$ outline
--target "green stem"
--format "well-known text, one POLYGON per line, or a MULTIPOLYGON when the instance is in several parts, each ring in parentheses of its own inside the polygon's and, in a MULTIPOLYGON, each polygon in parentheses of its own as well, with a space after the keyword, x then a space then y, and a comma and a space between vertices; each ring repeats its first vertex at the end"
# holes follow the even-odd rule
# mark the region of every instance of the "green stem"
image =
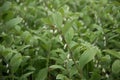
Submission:
POLYGON ((47 68, 47 76, 48 74, 47 79, 49 80, 49 65, 50 53, 48 51, 47 60, 46 66, 47 68))
POLYGON ((69 51, 72 59, 74 63, 76 68, 78 71, 79 75, 82 80, 83 77, 82 71, 83 70, 79 69, 79 65, 77 64, 75 59, 73 55, 73 53, 65 39, 63 35, 62 36, 62 32, 61 35, 65 44, 67 44, 67 48, 69 51))
POLYGON ((70 53, 71 56, 76 68, 78 71, 80 78, 81 80, 83 77, 82 71, 83 70, 79 69, 79 65, 77 64, 75 59, 73 55, 73 53, 69 46, 69 45, 65 39, 64 35, 62 34, 62 30, 61 32, 58 28, 56 28, 53 26, 52 25, 53 28, 58 30, 58 32, 62 37, 64 45, 65 44, 67 44, 67 48, 70 53))
POLYGON ((83 76, 82 71, 83 70, 79 69, 79 65, 77 64, 75 59, 73 55, 73 53, 69 47, 70 46, 67 46, 71 56, 77 70, 78 70, 80 78, 82 79, 83 76))

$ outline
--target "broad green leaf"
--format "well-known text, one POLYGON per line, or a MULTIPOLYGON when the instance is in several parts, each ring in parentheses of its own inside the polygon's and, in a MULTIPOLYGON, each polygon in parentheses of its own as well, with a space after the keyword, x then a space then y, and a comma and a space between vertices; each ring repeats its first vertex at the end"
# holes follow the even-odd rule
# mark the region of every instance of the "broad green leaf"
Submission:
POLYGON ((69 46, 71 49, 72 50, 76 49, 77 47, 81 47, 80 46, 77 42, 73 41, 71 41, 71 44, 70 42, 69 46))
POLYGON ((35 36, 34 36, 30 39, 29 44, 32 45, 36 46, 40 43, 38 43, 38 38, 35 36))
POLYGON ((92 75, 90 79, 91 80, 101 80, 101 74, 100 76, 99 72, 95 71, 92 73, 92 75))
POLYGON ((21 27, 18 25, 17 26, 16 24, 15 29, 18 33, 21 31, 21 27))
POLYGON ((48 51, 50 50, 51 46, 51 40, 47 41, 47 40, 43 38, 45 37, 39 37, 38 39, 40 40, 42 44, 41 43, 41 47, 48 51), (48 46, 48 44, 49 44, 49 45, 48 46))
POLYGON ((46 18, 42 18, 41 21, 46 24, 51 25, 52 24, 52 20, 51 22, 50 17, 46 18))
POLYGON ((69 32, 69 30, 72 26, 72 22, 67 22, 64 26, 63 28, 62 26, 62 32, 63 36, 68 30, 69 32))
POLYGON ((32 66, 28 66, 26 70, 35 71, 36 69, 32 66))
POLYGON ((25 49, 30 47, 30 45, 23 45, 19 47, 18 46, 18 51, 23 51, 25 49))
MULTIPOLYGON (((69 8, 71 8, 67 5, 62 6, 59 10, 59 12, 63 13, 62 14, 62 15, 67 16, 70 14, 69 8)), ((69 1, 70 0, 66 0, 65 3, 69 1)))
POLYGON ((58 69, 65 70, 65 68, 60 65, 53 65, 48 68, 53 69, 58 69))
POLYGON ((0 54, 3 53, 4 49, 5 51, 5 46, 4 45, 0 45, 0 54))
POLYGON ((120 60, 115 60, 113 64, 112 65, 112 72, 116 74, 120 72, 120 60))
POLYGON ((108 0, 101 0, 100 2, 103 4, 107 4, 108 0))
POLYGON ((86 50, 84 52, 80 57, 79 61, 79 65, 81 69, 82 70, 85 65, 92 60, 93 60, 98 51, 99 50, 95 47, 90 47, 92 48, 89 48, 86 50))
POLYGON ((11 59, 11 58, 13 54, 12 52, 7 52, 6 56, 4 56, 7 62, 8 61, 11 59))
POLYGON ((100 59, 102 60, 100 61, 105 62, 111 62, 111 58, 110 55, 106 55, 100 59))
POLYGON ((2 6, 1 8, 0 6, 0 13, 4 11, 6 11, 10 8, 11 4, 11 2, 6 1, 2 6))
POLYGON ((119 44, 120 46, 120 44, 119 40, 113 39, 109 42, 113 43, 111 44, 115 44, 111 46, 115 46, 114 45, 117 47, 115 48, 120 48, 119 44))
POLYGON ((78 72, 78 71, 75 66, 72 66, 70 69, 70 75, 71 77, 77 74, 78 72))
POLYGON ((38 72, 36 79, 35 77, 35 80, 45 80, 47 77, 48 69, 46 68, 44 68, 42 69, 38 72))
POLYGON ((20 80, 24 80, 25 77, 26 79, 29 75, 33 74, 33 72, 29 72, 24 74, 20 77, 20 80))
POLYGON ((60 29, 61 28, 63 19, 61 13, 55 12, 57 13, 53 13, 51 18, 50 19, 53 24, 54 25, 58 28, 60 29))
POLYGON ((4 48, 3 52, 1 52, 3 57, 4 57, 6 61, 9 61, 13 55, 13 53, 15 53, 17 52, 9 48, 5 48, 4 46, 5 50, 4 48))
POLYGON ((6 21, 6 26, 11 27, 13 27, 18 24, 22 21, 22 18, 18 17, 16 18, 14 18, 10 20, 7 22, 6 21))
POLYGON ((74 31, 72 27, 65 33, 65 35, 64 36, 67 43, 69 44, 71 42, 74 35, 74 31))
POLYGON ((54 58, 56 55, 57 57, 59 52, 60 59, 65 60, 67 55, 64 51, 65 50, 61 49, 57 48, 59 49, 53 50, 50 52, 52 56, 53 54, 54 58))
POLYGON ((32 36, 30 32, 28 31, 24 31, 21 36, 26 43, 30 43, 29 42, 32 36))
POLYGON ((70 80, 72 79, 68 79, 65 75, 61 74, 58 74, 56 78, 58 80, 70 80))
POLYGON ((103 34, 104 32, 102 27, 96 24, 91 25, 94 26, 92 27, 96 29, 103 34))
POLYGON ((112 55, 113 56, 120 59, 120 52, 116 52, 115 50, 111 50, 107 49, 108 50, 102 50, 105 52, 112 55))
POLYGON ((12 58, 10 61, 10 64, 12 73, 15 73, 18 69, 21 64, 22 60, 22 55, 20 53, 16 53, 12 58))
POLYGON ((56 78, 57 79, 64 80, 64 77, 66 77, 62 74, 58 74, 56 78))
POLYGON ((46 58, 47 57, 40 56, 36 56, 34 60, 45 60, 46 58))
POLYGON ((27 63, 27 62, 30 58, 30 56, 22 56, 22 60, 21 64, 23 65, 27 63))

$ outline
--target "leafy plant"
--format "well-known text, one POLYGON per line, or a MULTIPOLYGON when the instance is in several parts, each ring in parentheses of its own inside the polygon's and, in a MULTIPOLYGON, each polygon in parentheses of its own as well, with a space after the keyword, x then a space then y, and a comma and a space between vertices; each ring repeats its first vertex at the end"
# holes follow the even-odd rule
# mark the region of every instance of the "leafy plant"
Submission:
POLYGON ((97 0, 99 1, 93 0, 24 0, 1 0, 0 3, 0 79, 3 80, 97 80, 119 80, 120 78, 120 47, 120 27, 119 29, 120 23, 119 24, 120 17, 120 8, 119 6, 120 2, 117 0, 111 1, 113 0, 97 0))

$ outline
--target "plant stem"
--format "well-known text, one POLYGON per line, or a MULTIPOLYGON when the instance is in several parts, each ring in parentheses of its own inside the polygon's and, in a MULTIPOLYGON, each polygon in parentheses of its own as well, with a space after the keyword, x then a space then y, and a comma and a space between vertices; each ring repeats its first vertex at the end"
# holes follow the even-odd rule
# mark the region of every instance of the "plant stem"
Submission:
MULTIPOLYGON (((73 52, 71 50, 69 46, 66 47, 68 48, 69 51, 72 58, 72 59, 75 65, 75 66, 79 73, 80 78, 82 79, 83 76, 81 68, 80 70, 78 64, 76 62, 75 58, 74 59, 73 52)), ((68 45, 68 44, 67 44, 68 45)))
POLYGON ((74 63, 76 68, 78 71, 78 72, 81 80, 83 77, 82 70, 80 69, 78 64, 77 64, 75 59, 73 55, 73 53, 69 46, 69 45, 66 41, 64 35, 62 34, 62 30, 61 32, 58 28, 54 28, 56 27, 52 25, 51 27, 53 27, 53 28, 58 30, 58 32, 61 36, 63 40, 63 43, 66 44, 67 44, 67 48, 70 53, 72 59, 74 63))
MULTIPOLYGON (((46 62, 47 72, 48 70, 47 74, 48 78, 49 76, 49 65, 50 53, 48 51, 47 60, 47 64, 46 62)), ((49 80, 49 78, 47 79, 49 80)))

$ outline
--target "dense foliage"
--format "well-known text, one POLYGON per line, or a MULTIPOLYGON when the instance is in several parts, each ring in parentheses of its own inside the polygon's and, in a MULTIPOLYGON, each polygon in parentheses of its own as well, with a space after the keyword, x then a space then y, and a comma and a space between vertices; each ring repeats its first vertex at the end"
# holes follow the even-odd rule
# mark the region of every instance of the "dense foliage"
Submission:
POLYGON ((120 4, 119 0, 0 0, 0 80, 120 80, 120 21, 120 4))

